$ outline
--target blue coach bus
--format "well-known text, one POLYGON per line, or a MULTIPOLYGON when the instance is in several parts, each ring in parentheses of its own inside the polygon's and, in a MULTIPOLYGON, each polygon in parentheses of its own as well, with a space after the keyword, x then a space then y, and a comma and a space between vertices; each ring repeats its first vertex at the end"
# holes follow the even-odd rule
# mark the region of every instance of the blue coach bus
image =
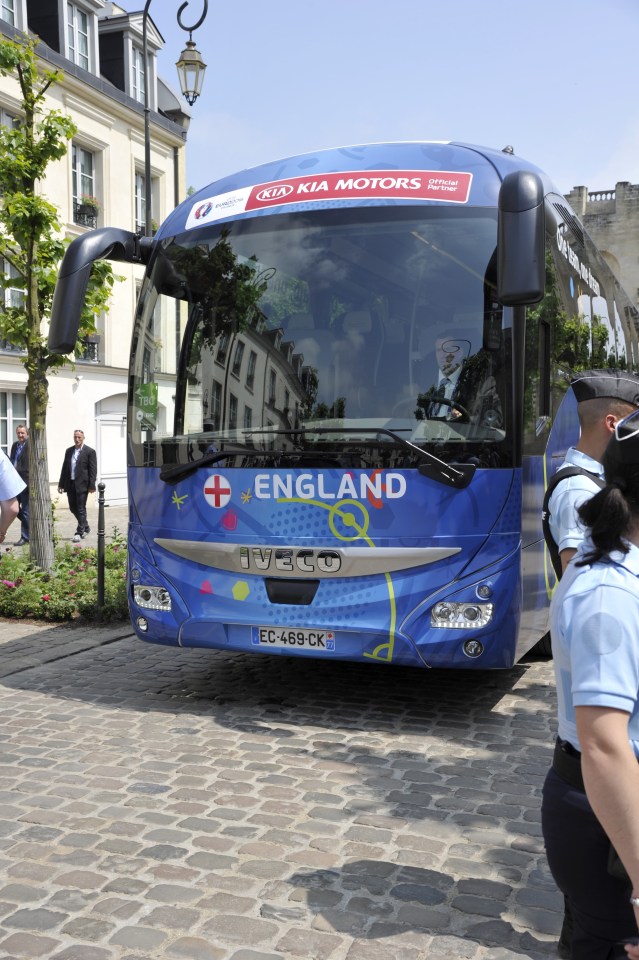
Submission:
POLYGON ((554 578, 544 551, 540 514, 545 482, 577 435, 576 410, 569 384, 572 371, 592 366, 638 367, 636 312, 564 199, 543 172, 511 153, 461 143, 419 142, 361 145, 288 158, 223 178, 184 201, 150 239, 110 227, 74 239, 61 266, 51 319, 50 348, 64 354, 75 349, 82 300, 93 260, 103 257, 146 265, 133 332, 128 402, 129 602, 133 626, 139 638, 157 643, 427 667, 492 668, 511 666, 543 637, 554 578))

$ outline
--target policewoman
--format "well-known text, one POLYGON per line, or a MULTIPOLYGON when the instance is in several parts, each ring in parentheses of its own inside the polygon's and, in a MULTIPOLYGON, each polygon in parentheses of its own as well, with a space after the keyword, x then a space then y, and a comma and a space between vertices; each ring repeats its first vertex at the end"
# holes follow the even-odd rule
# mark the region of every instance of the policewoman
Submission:
POLYGON ((618 422, 603 456, 605 487, 578 508, 587 534, 553 595, 550 618, 558 704, 558 734, 552 766, 543 788, 542 827, 550 869, 557 884, 568 901, 573 919, 572 960, 609 960, 627 956, 639 960, 639 526, 639 410, 618 422), (624 942, 636 938, 637 945, 624 942))

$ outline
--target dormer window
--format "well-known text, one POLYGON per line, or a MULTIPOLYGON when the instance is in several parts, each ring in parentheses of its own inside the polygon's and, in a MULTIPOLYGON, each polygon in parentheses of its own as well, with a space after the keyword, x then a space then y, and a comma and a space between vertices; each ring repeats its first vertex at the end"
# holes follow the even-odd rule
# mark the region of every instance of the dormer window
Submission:
POLYGON ((67 24, 68 58, 79 67, 89 70, 89 19, 86 12, 70 1, 67 5, 67 24))
POLYGON ((144 104, 145 96, 145 89, 146 77, 144 63, 143 51, 135 46, 132 46, 132 62, 131 66, 132 76, 132 83, 131 90, 133 98, 139 102, 144 104))
POLYGON ((13 26, 16 26, 15 10, 15 0, 0 0, 0 18, 13 26))

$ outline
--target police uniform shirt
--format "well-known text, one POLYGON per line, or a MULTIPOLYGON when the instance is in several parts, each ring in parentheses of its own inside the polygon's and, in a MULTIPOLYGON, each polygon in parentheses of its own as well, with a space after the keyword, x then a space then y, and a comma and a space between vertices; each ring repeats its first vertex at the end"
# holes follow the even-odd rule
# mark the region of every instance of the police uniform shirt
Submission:
MULTIPOLYGON (((567 478, 556 487, 550 499, 548 508, 550 513, 549 524, 551 534, 560 551, 567 549, 577 549, 586 535, 586 531, 579 519, 577 509, 581 504, 599 492, 600 488, 593 480, 583 475, 578 475, 567 478)), ((573 447, 570 447, 562 466, 578 466, 602 478, 604 477, 604 469, 602 464, 573 447)))
POLYGON ((7 455, 0 449, 0 501, 12 499, 22 492, 25 488, 26 484, 19 475, 7 455))
MULTIPOLYGON (((575 719, 575 706, 595 706, 621 710, 630 714, 628 734, 635 755, 639 755, 639 548, 630 543, 629 554, 614 552, 610 558, 585 567, 578 567, 572 562, 555 590, 550 606, 550 626, 552 637, 558 706, 558 735, 580 750, 575 719)), ((579 560, 591 545, 586 539, 580 547, 574 560, 579 560)))

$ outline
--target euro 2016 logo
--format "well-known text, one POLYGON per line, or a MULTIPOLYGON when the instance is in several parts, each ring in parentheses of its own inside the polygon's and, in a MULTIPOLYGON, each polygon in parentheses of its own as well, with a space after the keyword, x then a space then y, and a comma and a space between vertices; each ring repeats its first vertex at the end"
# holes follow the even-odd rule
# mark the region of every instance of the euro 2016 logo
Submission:
POLYGON ((196 220, 203 219, 209 214, 213 207, 213 205, 210 201, 206 201, 196 208, 194 215, 196 220))

